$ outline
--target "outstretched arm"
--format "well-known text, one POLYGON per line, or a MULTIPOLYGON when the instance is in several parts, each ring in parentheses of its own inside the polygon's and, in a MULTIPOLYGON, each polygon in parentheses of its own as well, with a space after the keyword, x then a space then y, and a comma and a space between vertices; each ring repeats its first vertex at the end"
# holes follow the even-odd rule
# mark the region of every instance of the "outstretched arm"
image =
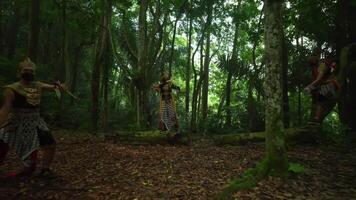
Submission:
POLYGON ((8 115, 10 112, 12 108, 12 102, 14 97, 14 93, 10 90, 12 89, 5 89, 4 94, 3 104, 0 110, 0 123, 1 125, 6 122, 8 115))
POLYGON ((56 89, 58 89, 63 92, 64 91, 66 90, 66 85, 64 84, 62 84, 58 82, 54 84, 51 84, 41 83, 41 89, 48 91, 52 91, 56 89))

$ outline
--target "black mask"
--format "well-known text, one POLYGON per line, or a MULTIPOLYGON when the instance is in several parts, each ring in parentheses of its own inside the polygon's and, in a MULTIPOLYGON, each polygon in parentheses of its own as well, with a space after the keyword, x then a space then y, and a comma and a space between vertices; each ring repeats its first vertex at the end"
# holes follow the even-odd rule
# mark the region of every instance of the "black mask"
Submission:
POLYGON ((34 74, 32 73, 21 73, 21 78, 26 81, 30 82, 34 80, 34 74))

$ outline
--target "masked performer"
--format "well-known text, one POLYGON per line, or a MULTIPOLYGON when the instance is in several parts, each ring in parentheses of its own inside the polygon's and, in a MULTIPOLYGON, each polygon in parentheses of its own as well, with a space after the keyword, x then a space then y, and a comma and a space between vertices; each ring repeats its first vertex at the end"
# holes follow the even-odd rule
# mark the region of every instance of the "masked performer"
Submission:
POLYGON ((320 61, 320 50, 316 49, 313 54, 309 60, 313 69, 313 81, 304 89, 308 92, 312 94, 312 102, 311 119, 307 124, 319 126, 323 120, 332 110, 336 103, 336 99, 337 97, 336 92, 340 89, 340 85, 336 77, 336 72, 337 66, 335 60, 334 62, 330 54, 324 59, 320 61))
POLYGON ((19 172, 9 174, 6 176, 25 176, 30 175, 36 170, 37 154, 39 147, 43 147, 43 165, 40 174, 50 173, 50 165, 52 162, 55 152, 55 141, 43 119, 40 116, 39 110, 42 92, 46 90, 53 90, 58 89, 63 91, 64 85, 58 84, 51 85, 39 82, 34 80, 36 69, 35 64, 28 58, 19 64, 19 69, 20 81, 6 86, 4 88, 4 98, 3 105, 0 111, 0 122, 1 126, 0 133, 0 166, 3 162, 9 149, 9 148, 13 149, 22 160, 24 164, 24 168, 19 172))
POLYGON ((178 117, 176 111, 174 99, 172 93, 173 88, 175 90, 180 91, 180 88, 172 83, 168 74, 169 73, 164 73, 161 77, 160 83, 154 86, 155 90, 160 93, 160 99, 159 120, 159 129, 162 131, 170 131, 175 129, 177 132, 178 135, 179 133, 179 126, 178 117))

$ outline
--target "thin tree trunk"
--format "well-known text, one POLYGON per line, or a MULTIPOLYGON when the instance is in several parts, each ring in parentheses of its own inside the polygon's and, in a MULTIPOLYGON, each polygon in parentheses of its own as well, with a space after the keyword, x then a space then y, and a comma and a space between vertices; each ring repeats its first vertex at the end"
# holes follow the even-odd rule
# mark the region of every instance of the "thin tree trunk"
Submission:
POLYGON ((41 56, 41 62, 46 65, 49 64, 50 58, 52 56, 52 52, 51 35, 53 25, 54 24, 50 23, 46 25, 45 29, 44 38, 44 42, 42 51, 41 56))
POLYGON ((83 46, 81 45, 76 48, 76 49, 74 57, 74 61, 72 69, 73 74, 72 72, 71 84, 70 89, 71 87, 71 92, 74 93, 76 92, 77 80, 78 72, 78 68, 81 61, 82 51, 83 46))
MULTIPOLYGON (((226 84, 226 102, 225 106, 226 110, 226 122, 225 126, 228 128, 232 127, 231 126, 231 95, 231 91, 232 85, 231 87, 233 72, 232 74, 232 70, 229 70, 227 79, 226 84)), ((229 67, 231 67, 230 65, 229 67)))
MULTIPOLYGON (((298 80, 298 125, 301 126, 302 122, 302 109, 301 104, 302 84, 301 72, 300 67, 298 67, 297 70, 298 76, 297 74, 298 80)), ((297 65, 300 66, 301 66, 301 52, 300 54, 301 47, 299 41, 299 37, 297 37, 296 40, 297 46, 297 50, 298 54, 297 59, 298 60, 297 65)))
POLYGON ((172 68, 174 53, 175 37, 176 39, 177 23, 178 23, 180 16, 180 12, 177 16, 177 17, 174 24, 173 39, 172 37, 171 50, 170 56, 169 67, 169 74, 171 77, 172 73, 172 68))
POLYGON ((204 28, 202 31, 200 39, 196 48, 192 56, 191 61, 194 77, 193 89, 192 100, 192 109, 191 126, 191 130, 194 132, 198 131, 197 130, 197 119, 198 111, 197 113, 198 107, 198 95, 200 92, 201 84, 203 79, 201 70, 203 65, 203 60, 202 56, 203 56, 204 37, 207 27, 206 24, 204 28), (201 58, 200 65, 200 72, 199 82, 198 79, 198 74, 195 68, 194 62, 196 53, 197 53, 200 47, 200 60, 201 58))
POLYGON ((188 51, 187 56, 186 75, 186 82, 185 101, 185 110, 186 120, 188 120, 189 111, 190 97, 190 81, 191 73, 190 75, 191 61, 191 48, 192 38, 193 22, 193 18, 190 14, 189 16, 189 20, 188 37, 188 42, 187 49, 188 51))
POLYGON ((120 92, 119 88, 121 84, 120 83, 120 73, 118 69, 117 72, 115 76, 116 78, 116 83, 114 89, 115 87, 114 92, 114 110, 118 110, 118 106, 120 102, 119 92, 120 92))
POLYGON ((38 46, 40 27, 40 23, 39 19, 40 11, 40 1, 38 0, 31 0, 30 2, 29 19, 30 33, 29 31, 28 55, 33 61, 37 61, 38 50, 38 46))
POLYGON ((248 121, 249 125, 248 126, 250 132, 254 131, 255 129, 255 114, 254 103, 254 99, 252 94, 252 90, 254 82, 254 78, 252 77, 250 77, 248 84, 248 92, 247 103, 248 121))
POLYGON ((208 106, 208 99, 209 79, 209 75, 210 55, 210 39, 212 19, 213 11, 213 3, 209 1, 207 9, 208 16, 207 17, 207 26, 208 28, 206 34, 206 46, 205 51, 204 70, 204 79, 202 91, 202 114, 203 126, 205 132, 207 130, 207 126, 208 106))

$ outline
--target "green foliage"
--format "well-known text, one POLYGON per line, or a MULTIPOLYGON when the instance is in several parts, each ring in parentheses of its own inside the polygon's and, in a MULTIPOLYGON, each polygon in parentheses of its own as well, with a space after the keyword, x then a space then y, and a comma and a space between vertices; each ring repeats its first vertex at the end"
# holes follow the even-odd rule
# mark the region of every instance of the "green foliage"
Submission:
MULTIPOLYGON (((188 32, 190 18, 193 22, 192 33, 192 52, 196 49, 205 27, 208 4, 213 3, 213 19, 211 28, 211 55, 209 86, 208 132, 223 134, 251 131, 262 131, 264 127, 264 90, 263 84, 264 72, 264 60, 263 27, 264 23, 263 2, 254 0, 235 1, 209 0, 172 0, 150 1, 147 17, 147 43, 163 43, 157 49, 150 48, 148 54, 149 58, 158 57, 150 61, 151 69, 146 71, 139 70, 137 53, 143 48, 137 45, 140 37, 138 37, 140 1, 121 0, 114 1, 110 27, 111 33, 110 50, 114 57, 113 62, 106 62, 102 69, 109 69, 109 125, 112 129, 139 130, 136 123, 136 103, 135 88, 143 76, 149 80, 145 88, 151 88, 150 84, 159 82, 159 73, 169 62, 174 23, 180 13, 173 55, 173 80, 185 91, 185 80, 192 78, 194 69, 190 69, 190 77, 186 77, 188 32), (225 96, 227 75, 232 69, 234 73, 232 82, 231 105, 227 108, 225 96), (225 128, 227 110, 231 111, 233 127, 225 128), (232 50, 235 30, 237 30, 237 52, 234 58, 232 50)), ((68 36, 68 62, 73 71, 77 72, 74 94, 80 96, 80 102, 74 102, 65 96, 62 105, 50 95, 44 99, 44 113, 48 113, 51 122, 61 121, 58 126, 81 128, 89 128, 91 123, 87 112, 91 109, 91 79, 98 37, 102 29, 101 24, 105 1, 65 1, 41 1, 39 44, 39 51, 37 79, 50 83, 57 79, 63 81, 65 77, 64 62, 64 30, 68 36)), ((284 26, 286 45, 288 49, 288 84, 290 125, 293 127, 302 126, 309 120, 310 96, 301 92, 310 81, 311 71, 306 61, 314 45, 333 48, 336 42, 335 33, 335 22, 338 15, 338 2, 330 0, 297 0, 287 2, 284 12, 284 26)), ((27 13, 30 2, 22 2, 19 6, 19 22, 17 32, 7 33, 15 23, 15 4, 11 1, 1 1, 3 10, 0 23, 5 40, 1 40, 0 71, 0 84, 4 85, 17 80, 16 66, 27 51, 29 27, 27 21, 27 13), (15 55, 8 56, 10 34, 16 35, 15 55)), ((340 126, 336 115, 332 114, 325 120, 323 129, 328 138, 342 138, 345 127, 340 126)), ((152 114, 149 129, 156 128, 158 104, 158 97, 153 95, 153 91, 149 89, 149 109, 152 114)), ((184 130, 189 129, 191 112, 186 118, 184 94, 181 94, 177 100, 177 106, 184 130)), ((205 57, 198 48, 193 63, 200 79, 201 58, 205 57)), ((190 80, 190 109, 192 96, 193 80, 190 80)), ((101 95, 101 113, 104 103, 101 95)))
POLYGON ((348 128, 347 126, 342 124, 340 121, 338 116, 336 112, 331 112, 326 118, 323 123, 322 126, 322 133, 326 140, 332 141, 335 142, 340 142, 346 135, 348 128))
POLYGON ((289 163, 289 166, 288 171, 296 174, 305 173, 307 172, 307 169, 303 166, 297 163, 289 163))

